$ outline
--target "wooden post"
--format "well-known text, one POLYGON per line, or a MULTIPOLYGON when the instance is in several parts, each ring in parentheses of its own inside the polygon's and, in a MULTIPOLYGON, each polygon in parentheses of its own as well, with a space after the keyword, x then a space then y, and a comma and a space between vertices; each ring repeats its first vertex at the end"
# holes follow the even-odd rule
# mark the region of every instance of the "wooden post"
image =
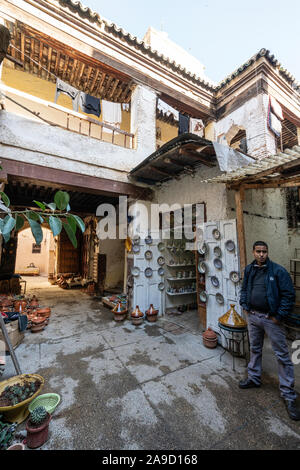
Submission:
POLYGON ((12 345, 8 334, 6 328, 6 327, 2 316, 0 312, 0 328, 2 331, 3 336, 6 344, 9 350, 9 352, 12 358, 15 369, 17 373, 17 375, 21 375, 22 374, 20 366, 17 358, 12 345))
POLYGON ((245 235, 244 224, 243 207, 244 191, 242 187, 241 187, 235 191, 236 214, 237 220, 237 234, 239 246, 240 264, 241 274, 243 271, 247 264, 246 252, 245 235))

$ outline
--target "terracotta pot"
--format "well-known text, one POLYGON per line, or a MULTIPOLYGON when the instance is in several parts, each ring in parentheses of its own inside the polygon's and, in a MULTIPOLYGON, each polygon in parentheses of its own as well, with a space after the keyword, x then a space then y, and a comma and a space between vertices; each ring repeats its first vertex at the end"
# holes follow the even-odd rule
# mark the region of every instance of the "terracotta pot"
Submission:
POLYGON ((149 322, 153 322, 157 321, 159 310, 155 310, 152 303, 151 305, 150 303, 150 308, 144 313, 146 313, 147 319, 149 322))
POLYGON ((33 427, 30 422, 30 417, 28 420, 26 424, 27 435, 26 442, 27 447, 32 448, 36 448, 40 447, 46 442, 48 438, 49 425, 51 418, 51 416, 48 412, 48 416, 44 423, 40 424, 42 425, 38 427, 33 427))
POLYGON ((216 333, 210 328, 209 328, 203 333, 202 338, 203 336, 203 344, 208 348, 212 349, 217 347, 218 339, 218 337, 216 333))
POLYGON ((136 306, 136 308, 131 314, 131 320, 132 324, 137 325, 139 325, 143 323, 144 319, 144 314, 140 311, 139 306, 136 306))
POLYGON ((46 325, 44 324, 46 323, 41 323, 43 324, 39 324, 37 325, 31 324, 31 328, 30 328, 32 333, 36 333, 44 330, 46 325))
POLYGON ((126 319, 127 315, 127 311, 121 313, 115 312, 114 313, 114 320, 118 322, 123 321, 126 319))
POLYGON ((27 302, 25 301, 15 301, 14 303, 14 307, 15 311, 24 313, 27 307, 27 302))
POLYGON ((38 307, 39 303, 38 300, 34 294, 30 302, 30 307, 38 307))
POLYGON ((147 321, 152 322, 156 322, 158 318, 158 314, 151 314, 149 315, 148 313, 147 317, 147 321))

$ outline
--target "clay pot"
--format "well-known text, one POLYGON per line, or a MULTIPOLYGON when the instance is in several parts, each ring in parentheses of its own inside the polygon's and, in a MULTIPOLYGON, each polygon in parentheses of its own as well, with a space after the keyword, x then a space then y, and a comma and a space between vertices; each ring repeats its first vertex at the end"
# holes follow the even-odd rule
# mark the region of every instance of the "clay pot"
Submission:
POLYGON ((34 294, 30 302, 30 306, 31 308, 34 307, 38 307, 38 304, 39 306, 38 300, 34 294))
POLYGON ((43 323, 39 324, 35 324, 31 323, 31 328, 30 328, 32 333, 36 333, 44 330, 46 325, 44 321, 43 323))
POLYGON ((27 435, 26 442, 27 447, 32 448, 36 448, 40 447, 46 442, 48 438, 49 425, 51 418, 51 416, 48 412, 48 416, 46 420, 38 427, 33 427, 30 422, 30 417, 28 420, 26 424, 27 435))
POLYGON ((23 300, 19 301, 15 301, 14 303, 14 307, 15 311, 19 312, 17 313, 21 313, 25 312, 25 311, 27 307, 27 302, 23 300))
POLYGON ((136 306, 135 310, 131 313, 131 320, 132 324, 137 325, 139 325, 143 323, 144 319, 144 314, 140 311, 139 306, 136 306))
POLYGON ((51 314, 51 309, 49 308, 45 308, 41 309, 35 309, 34 312, 36 315, 36 316, 45 318, 49 318, 51 314))
POLYGON ((150 303, 150 308, 144 313, 146 313, 147 319, 149 322, 153 322, 157 321, 159 310, 155 310, 152 303, 151 305, 150 303))
POLYGON ((217 347, 218 339, 218 337, 216 333, 210 328, 209 328, 203 333, 202 338, 203 336, 203 344, 208 348, 212 349, 217 347))

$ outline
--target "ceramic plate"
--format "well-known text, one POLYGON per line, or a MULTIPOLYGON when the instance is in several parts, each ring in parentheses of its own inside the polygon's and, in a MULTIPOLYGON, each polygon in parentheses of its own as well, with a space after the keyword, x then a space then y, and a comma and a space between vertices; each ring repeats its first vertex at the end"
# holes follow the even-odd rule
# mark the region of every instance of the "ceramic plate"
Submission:
POLYGON ((213 262, 216 269, 217 269, 221 270, 222 268, 222 262, 219 258, 215 258, 213 262))
POLYGON ((132 240, 133 244, 139 244, 140 240, 140 236, 139 235, 135 235, 132 240))
POLYGON ((140 246, 136 244, 135 246, 135 243, 132 247, 132 252, 135 253, 139 253, 140 251, 140 246))
POLYGON ((206 303, 207 301, 207 293, 205 291, 201 291, 199 295, 200 301, 206 303))
POLYGON ((201 261, 200 261, 198 265, 198 270, 200 273, 204 273, 203 274, 207 272, 207 266, 205 262, 201 261))
POLYGON ((228 240, 227 242, 226 240, 225 246, 228 251, 231 252, 235 250, 235 245, 234 241, 230 240, 228 240))
POLYGON ((145 238, 145 243, 149 245, 152 244, 152 238, 150 235, 145 238))
POLYGON ((218 229, 214 229, 212 232, 213 237, 217 240, 219 240, 221 238, 221 234, 219 230, 218 229))
POLYGON ((229 276, 232 282, 237 283, 240 281, 240 277, 238 272, 232 271, 234 272, 231 272, 229 276))
POLYGON ((212 276, 211 278, 211 282, 214 287, 219 287, 220 284, 218 278, 216 276, 212 276))
POLYGON ((153 270, 150 268, 146 268, 144 272, 144 273, 147 278, 152 277, 153 273, 153 270))
POLYGON ((198 247, 198 251, 200 255, 201 254, 204 255, 208 253, 208 245, 206 243, 202 243, 198 245, 201 245, 198 247))
POLYGON ((222 253, 221 248, 217 246, 216 246, 213 251, 214 251, 215 256, 219 258, 221 257, 222 253))
POLYGON ((162 242, 161 241, 158 245, 158 250, 161 252, 165 250, 165 244, 162 242))
POLYGON ((145 252, 145 259, 147 260, 151 260, 153 257, 152 251, 149 250, 145 252))
POLYGON ((165 287, 165 284, 163 283, 159 283, 158 285, 158 289, 161 291, 163 291, 165 287))
POLYGON ((161 266, 163 266, 165 264, 165 260, 164 257, 160 257, 157 259, 157 263, 161 266))
POLYGON ((136 277, 137 276, 140 274, 140 269, 137 267, 133 267, 131 270, 132 275, 136 277))
POLYGON ((216 295, 216 301, 220 304, 224 304, 224 298, 222 294, 218 293, 216 295))
POLYGON ((158 270, 158 274, 161 276, 164 276, 164 269, 163 268, 159 268, 158 270))

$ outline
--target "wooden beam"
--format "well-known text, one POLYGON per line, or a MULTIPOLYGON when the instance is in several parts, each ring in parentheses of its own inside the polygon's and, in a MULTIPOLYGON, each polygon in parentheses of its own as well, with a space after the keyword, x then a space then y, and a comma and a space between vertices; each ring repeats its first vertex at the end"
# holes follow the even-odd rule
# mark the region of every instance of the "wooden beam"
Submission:
POLYGON ((242 196, 241 189, 235 191, 236 214, 237 218, 237 232, 239 248, 240 262, 240 266, 241 272, 243 272, 247 264, 246 249, 245 239, 244 220, 243 211, 242 196))
POLYGON ((68 191, 79 191, 84 193, 99 194, 116 197, 120 195, 125 195, 136 198, 147 200, 151 200, 153 194, 151 189, 140 187, 130 183, 123 182, 76 173, 32 164, 19 161, 1 158, 1 165, 4 171, 0 173, 0 180, 4 173, 8 175, 11 179, 18 179, 34 184, 48 186, 58 189, 63 188, 68 191))
POLYGON ((169 173, 158 168, 154 166, 150 165, 148 168, 153 171, 162 175, 162 176, 171 177, 172 177, 172 174, 169 173))
POLYGON ((202 157, 200 153, 195 152, 183 148, 179 150, 179 154, 188 157, 193 158, 204 164, 209 167, 213 167, 217 164, 211 161, 210 161, 203 156, 202 157))

